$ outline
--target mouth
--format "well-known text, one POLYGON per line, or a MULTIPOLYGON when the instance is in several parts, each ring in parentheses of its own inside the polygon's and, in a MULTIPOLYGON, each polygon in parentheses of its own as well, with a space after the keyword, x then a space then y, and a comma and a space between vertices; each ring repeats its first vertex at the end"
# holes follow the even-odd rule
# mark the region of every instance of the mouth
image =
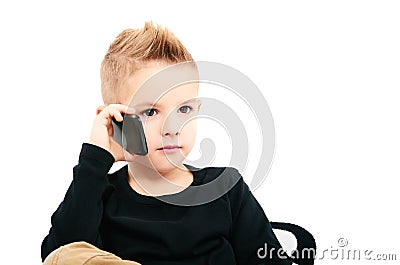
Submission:
POLYGON ((165 153, 174 153, 176 152, 181 148, 183 147, 176 145, 167 145, 163 147, 156 149, 159 151, 163 151, 165 153))

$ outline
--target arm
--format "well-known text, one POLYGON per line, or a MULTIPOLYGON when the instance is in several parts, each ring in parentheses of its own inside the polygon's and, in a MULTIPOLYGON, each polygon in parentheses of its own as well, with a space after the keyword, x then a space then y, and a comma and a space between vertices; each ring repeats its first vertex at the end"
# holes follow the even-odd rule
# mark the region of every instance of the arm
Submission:
MULTIPOLYGON (((233 188, 228 193, 231 205, 232 221, 231 242, 236 258, 238 264, 254 265, 259 264, 293 264, 282 250, 282 248, 272 229, 271 225, 262 208, 241 176, 239 180, 233 188)), ((236 175, 240 173, 235 169, 236 175)))
POLYGON ((65 244, 77 241, 85 241, 101 248, 101 241, 98 230, 102 219, 103 207, 102 197, 107 188, 108 184, 107 174, 115 160, 112 154, 106 150, 98 146, 88 143, 83 143, 79 158, 79 162, 73 169, 73 179, 67 191, 64 199, 52 216, 51 221, 52 225, 48 234, 43 241, 41 247, 41 255, 43 260, 55 249, 65 244))

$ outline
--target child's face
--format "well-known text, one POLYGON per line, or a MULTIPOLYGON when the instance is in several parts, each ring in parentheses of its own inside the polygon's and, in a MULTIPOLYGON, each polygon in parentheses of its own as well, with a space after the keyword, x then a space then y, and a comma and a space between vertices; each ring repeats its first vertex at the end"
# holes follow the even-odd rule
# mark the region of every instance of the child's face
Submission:
MULTIPOLYGON (((150 77, 170 65, 159 63, 148 63, 134 73, 127 81, 120 98, 121 103, 125 105, 129 105, 135 108, 135 113, 141 118, 146 138, 148 149, 148 154, 144 157, 136 156, 132 162, 143 164, 156 170, 161 173, 167 173, 177 169, 177 167, 183 168, 182 162, 187 156, 193 147, 195 141, 197 125, 196 119, 201 103, 198 98, 198 84, 192 83, 178 86, 170 90, 164 95, 156 95, 160 97, 157 102, 153 102, 154 106, 150 105, 140 105, 141 102, 149 102, 145 99, 140 97, 139 104, 132 105, 130 101, 132 97, 144 82, 150 77), (173 153, 168 153, 160 148, 166 145, 178 145, 180 148, 173 153)), ((146 94, 150 94, 145 91, 146 94)))

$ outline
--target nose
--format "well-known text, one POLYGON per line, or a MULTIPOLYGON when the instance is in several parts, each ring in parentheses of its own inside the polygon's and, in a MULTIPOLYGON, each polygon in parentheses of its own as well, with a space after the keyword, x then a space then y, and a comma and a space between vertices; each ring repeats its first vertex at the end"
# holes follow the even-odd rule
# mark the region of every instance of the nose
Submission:
POLYGON ((171 136, 176 135, 176 136, 178 135, 178 131, 172 130, 163 130, 163 136, 171 136))
POLYGON ((163 136, 175 136, 179 134, 179 127, 180 129, 179 122, 176 120, 175 120, 170 116, 168 119, 167 118, 163 124, 162 133, 163 136))

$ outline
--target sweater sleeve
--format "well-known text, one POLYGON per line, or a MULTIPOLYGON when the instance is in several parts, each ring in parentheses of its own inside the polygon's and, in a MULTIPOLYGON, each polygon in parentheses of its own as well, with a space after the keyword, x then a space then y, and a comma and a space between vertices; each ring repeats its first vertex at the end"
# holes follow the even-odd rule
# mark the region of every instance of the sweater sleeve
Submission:
MULTIPOLYGON (((271 225, 262 208, 250 190, 248 186, 244 181, 241 174, 238 181, 228 194, 231 206, 232 221, 231 238, 231 242, 236 258, 238 265, 275 264, 292 264, 287 255, 282 250, 282 248, 272 229, 271 225)), ((235 174, 240 174, 235 168, 234 170, 235 174)))
POLYGON ((77 241, 85 241, 101 248, 101 239, 98 232, 102 217, 103 211, 103 203, 102 198, 109 184, 108 183, 107 175, 115 160, 112 154, 106 150, 98 146, 88 143, 83 143, 79 157, 79 162, 73 169, 73 179, 67 191, 63 200, 51 218, 51 227, 49 233, 44 239, 41 246, 41 253, 42 261, 54 250, 63 245, 77 241))

